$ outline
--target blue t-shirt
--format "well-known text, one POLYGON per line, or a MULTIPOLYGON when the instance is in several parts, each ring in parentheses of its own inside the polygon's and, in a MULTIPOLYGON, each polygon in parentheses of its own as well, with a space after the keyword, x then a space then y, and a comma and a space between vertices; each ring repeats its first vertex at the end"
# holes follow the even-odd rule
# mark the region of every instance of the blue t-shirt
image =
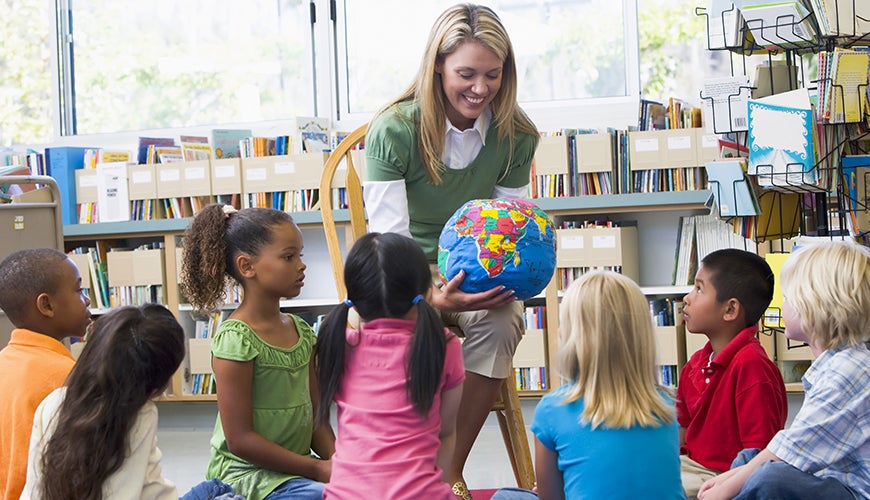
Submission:
POLYGON ((629 499, 685 499, 680 477, 679 443, 678 424, 675 418, 671 423, 656 427, 634 427, 627 429, 611 429, 599 427, 595 430, 579 420, 585 405, 583 397, 568 404, 562 403, 567 393, 566 385, 542 397, 534 413, 532 431, 544 446, 558 454, 558 468, 563 474, 566 499, 624 498, 629 499))

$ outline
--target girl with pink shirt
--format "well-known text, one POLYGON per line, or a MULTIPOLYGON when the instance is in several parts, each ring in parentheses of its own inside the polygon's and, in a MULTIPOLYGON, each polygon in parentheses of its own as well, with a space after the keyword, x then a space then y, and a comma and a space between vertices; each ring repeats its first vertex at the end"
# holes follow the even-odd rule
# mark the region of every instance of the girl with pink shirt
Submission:
POLYGON ((454 496, 442 472, 449 466, 455 442, 455 425, 464 377, 464 368, 459 340, 444 328, 437 311, 424 300, 431 290, 431 275, 427 259, 419 245, 410 238, 394 233, 368 233, 358 240, 348 253, 344 275, 348 298, 330 313, 319 332, 314 361, 318 379, 321 404, 315 416, 317 423, 329 422, 330 401, 335 401, 337 408, 337 434, 330 481, 324 489, 323 498, 360 499, 422 498, 452 500, 454 496), (362 319, 358 329, 347 328, 348 312, 353 307, 362 319))

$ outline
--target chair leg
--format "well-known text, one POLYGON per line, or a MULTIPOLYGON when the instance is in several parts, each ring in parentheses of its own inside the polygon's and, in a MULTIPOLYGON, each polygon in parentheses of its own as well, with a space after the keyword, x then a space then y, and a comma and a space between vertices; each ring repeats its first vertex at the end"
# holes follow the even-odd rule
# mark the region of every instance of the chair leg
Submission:
POLYGON ((505 379, 500 391, 500 397, 503 408, 495 410, 504 442, 518 486, 525 489, 532 489, 535 482, 535 477, 530 448, 518 395, 513 379, 505 379))

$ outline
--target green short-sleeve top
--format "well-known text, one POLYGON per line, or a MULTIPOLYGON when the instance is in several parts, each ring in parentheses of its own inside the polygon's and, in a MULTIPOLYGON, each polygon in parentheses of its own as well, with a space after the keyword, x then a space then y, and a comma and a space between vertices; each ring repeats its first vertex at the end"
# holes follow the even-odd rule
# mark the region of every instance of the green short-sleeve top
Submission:
MULTIPOLYGON (((289 450, 304 456, 310 455, 313 430, 313 411, 309 387, 309 365, 315 341, 314 332, 305 321, 295 315, 287 315, 293 320, 299 335, 299 341, 292 348, 281 348, 266 343, 244 322, 232 319, 222 322, 212 342, 213 357, 237 361, 254 361, 252 396, 254 431, 289 450)), ((207 471, 207 478, 218 478, 234 487, 236 492, 249 500, 260 500, 288 479, 298 477, 260 468, 229 452, 219 413, 211 441, 211 456, 207 471)))

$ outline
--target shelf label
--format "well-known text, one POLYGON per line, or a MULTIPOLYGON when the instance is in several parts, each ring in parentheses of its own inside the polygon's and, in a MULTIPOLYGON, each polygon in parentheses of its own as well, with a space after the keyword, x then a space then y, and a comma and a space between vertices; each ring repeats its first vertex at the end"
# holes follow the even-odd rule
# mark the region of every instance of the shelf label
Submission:
POLYGON ((283 175, 294 174, 296 171, 295 166, 295 162, 278 162, 274 164, 274 170, 275 174, 279 175, 283 175))
POLYGON ((194 168, 186 168, 184 172, 185 180, 194 180, 205 179, 205 167, 196 167, 194 168))
POLYGON ((613 235, 602 235, 598 236, 592 236, 592 248, 600 249, 607 248, 616 248, 616 237, 613 235))
POLYGON ((219 165, 214 167, 214 174, 216 178, 230 178, 235 176, 235 169, 234 165, 219 165))
POLYGON ((176 182, 180 180, 180 171, 177 169, 162 169, 158 172, 160 172, 159 178, 161 182, 176 182))
MULTIPOLYGON (((96 187, 98 183, 98 179, 96 175, 81 175, 79 178, 79 187, 85 188, 86 187, 96 187)), ((150 173, 149 175, 149 181, 150 179, 150 173)))
POLYGON ((580 249, 584 248, 584 241, 582 235, 578 236, 565 235, 560 238, 559 244, 560 248, 565 249, 580 249))
POLYGON ((649 138, 647 139, 637 139, 635 142, 635 147, 636 151, 659 151, 659 142, 657 138, 649 138))
POLYGON ((152 181, 151 171, 134 171, 132 177, 132 184, 144 184, 151 183, 152 181))
POLYGON ((717 148, 718 151, 719 143, 719 136, 714 134, 703 134, 702 137, 702 148, 717 148))
POLYGON ((691 149, 692 145, 692 140, 691 136, 679 136, 675 137, 668 137, 667 140, 669 150, 682 149, 691 149))
POLYGON ((266 168, 254 168, 246 170, 245 179, 248 181, 266 181, 267 175, 266 168))

